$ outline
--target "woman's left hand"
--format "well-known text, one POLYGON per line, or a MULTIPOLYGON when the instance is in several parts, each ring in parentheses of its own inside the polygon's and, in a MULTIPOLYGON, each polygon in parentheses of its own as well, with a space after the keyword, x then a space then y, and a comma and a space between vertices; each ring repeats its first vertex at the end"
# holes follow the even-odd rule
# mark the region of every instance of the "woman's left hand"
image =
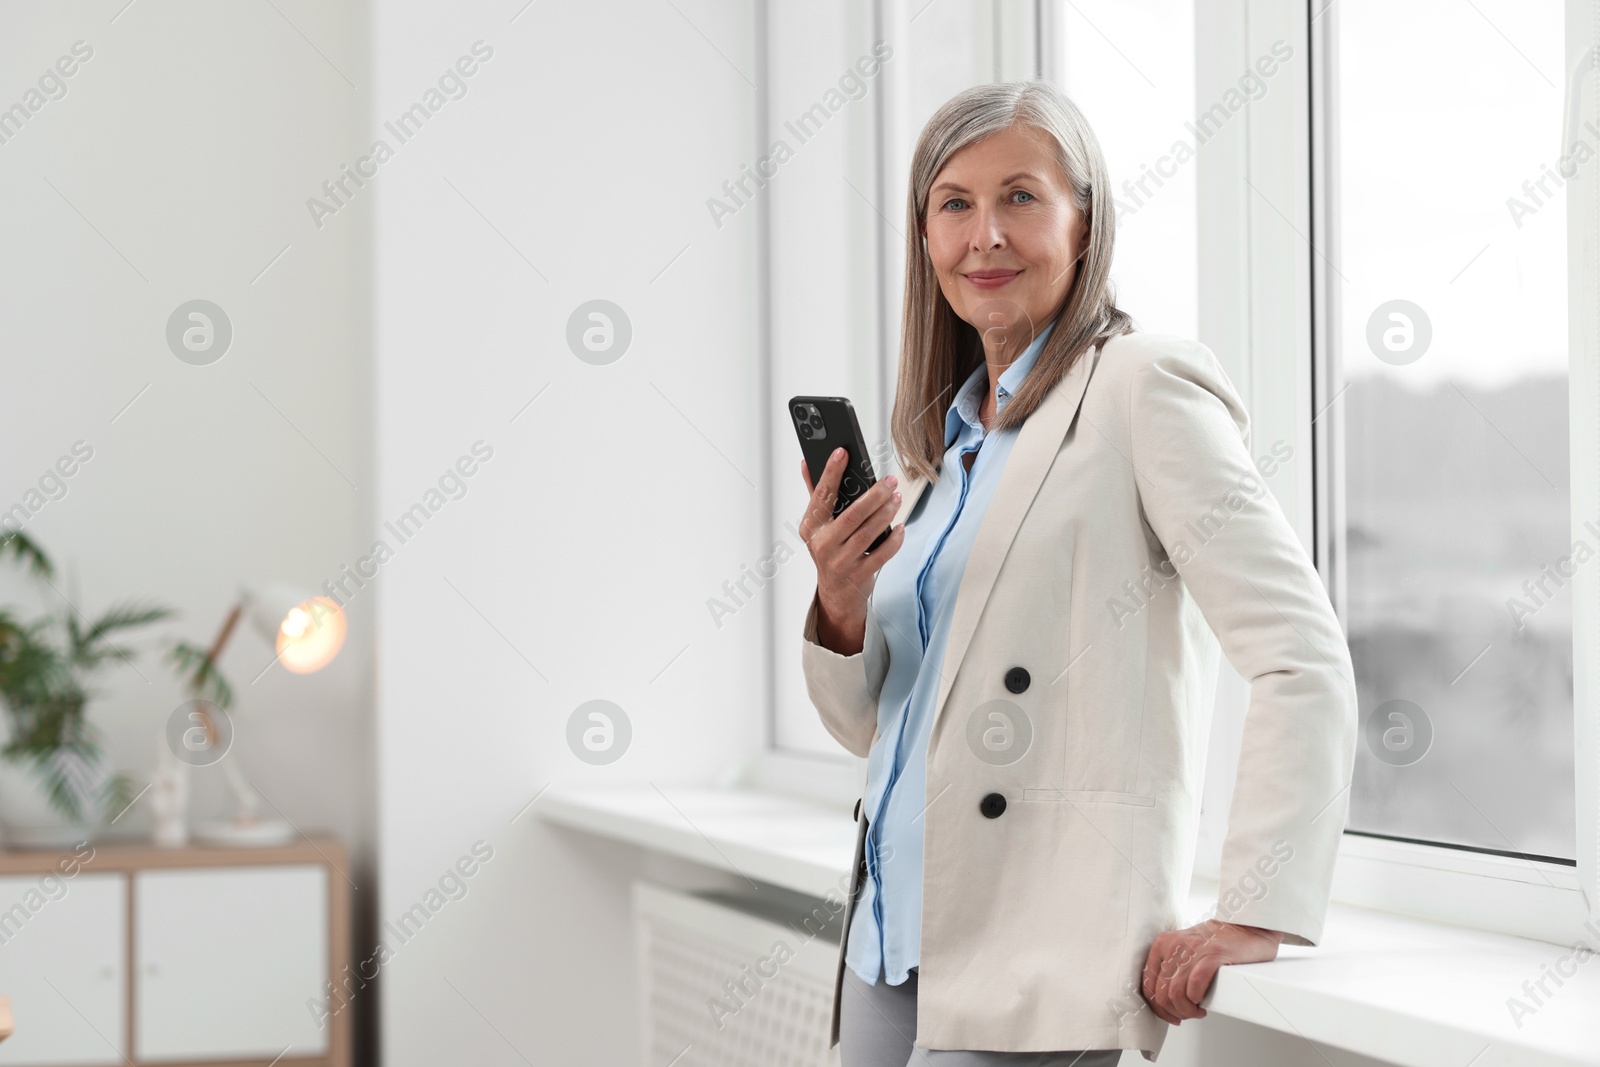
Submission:
POLYGON ((1203 1017, 1208 1013, 1198 1005, 1211 985, 1217 971, 1223 965, 1274 960, 1283 936, 1281 932, 1209 919, 1187 929, 1163 932, 1152 942, 1143 973, 1141 992, 1156 1014, 1166 1022, 1177 1025, 1185 1018, 1203 1017))

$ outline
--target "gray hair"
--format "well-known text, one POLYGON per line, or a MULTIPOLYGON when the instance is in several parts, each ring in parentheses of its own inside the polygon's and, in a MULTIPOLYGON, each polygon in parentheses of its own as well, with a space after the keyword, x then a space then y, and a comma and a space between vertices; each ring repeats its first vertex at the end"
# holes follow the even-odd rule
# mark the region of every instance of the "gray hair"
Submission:
POLYGON ((960 149, 1018 124, 1046 134, 1088 231, 1071 287, 1052 318, 1055 328, 1021 387, 998 414, 991 430, 1019 426, 1087 350, 1134 328, 1131 318, 1116 305, 1109 278, 1114 243, 1115 213, 1106 166, 1097 139, 1081 111, 1059 90, 1044 81, 979 84, 950 99, 932 115, 919 135, 911 163, 906 222, 906 280, 896 398, 891 417, 891 433, 904 472, 934 479, 944 452, 945 414, 957 388, 985 358, 979 332, 958 316, 943 295, 931 261, 921 240, 931 185, 950 158, 960 149))

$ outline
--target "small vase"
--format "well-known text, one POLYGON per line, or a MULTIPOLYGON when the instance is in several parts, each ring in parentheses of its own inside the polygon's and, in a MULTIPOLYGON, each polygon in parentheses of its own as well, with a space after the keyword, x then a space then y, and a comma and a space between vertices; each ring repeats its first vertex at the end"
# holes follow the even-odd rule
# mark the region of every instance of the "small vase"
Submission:
POLYGON ((186 846, 189 840, 189 830, 187 818, 189 791, 189 764, 173 755, 164 733, 157 738, 158 756, 157 767, 150 790, 150 803, 153 843, 159 847, 178 848, 186 846))

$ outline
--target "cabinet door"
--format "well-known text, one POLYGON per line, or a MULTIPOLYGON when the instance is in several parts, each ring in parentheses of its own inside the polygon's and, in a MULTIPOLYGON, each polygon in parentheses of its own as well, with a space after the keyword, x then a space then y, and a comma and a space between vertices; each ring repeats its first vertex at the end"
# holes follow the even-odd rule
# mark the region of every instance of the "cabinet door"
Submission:
POLYGON ((329 945, 327 868, 317 865, 140 871, 134 879, 135 1056, 141 1060, 196 1058, 292 1057, 325 1054, 329 1034, 311 1007, 324 997, 329 945))
POLYGON ((0 1064, 121 1064, 125 1053, 126 989, 126 881, 124 875, 80 872, 71 877, 56 875, 0 876, 0 991, 10 995, 16 1032, 0 1045, 0 1064))

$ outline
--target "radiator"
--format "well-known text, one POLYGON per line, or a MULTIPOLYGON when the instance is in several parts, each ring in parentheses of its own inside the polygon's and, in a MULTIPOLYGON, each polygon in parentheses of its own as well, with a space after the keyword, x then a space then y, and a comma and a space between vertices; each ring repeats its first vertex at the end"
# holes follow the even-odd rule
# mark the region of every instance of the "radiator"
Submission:
POLYGON ((840 921, 820 900, 776 890, 759 897, 720 893, 689 893, 636 881, 632 887, 642 1021, 644 1067, 838 1067, 838 1050, 827 1047, 840 921))

